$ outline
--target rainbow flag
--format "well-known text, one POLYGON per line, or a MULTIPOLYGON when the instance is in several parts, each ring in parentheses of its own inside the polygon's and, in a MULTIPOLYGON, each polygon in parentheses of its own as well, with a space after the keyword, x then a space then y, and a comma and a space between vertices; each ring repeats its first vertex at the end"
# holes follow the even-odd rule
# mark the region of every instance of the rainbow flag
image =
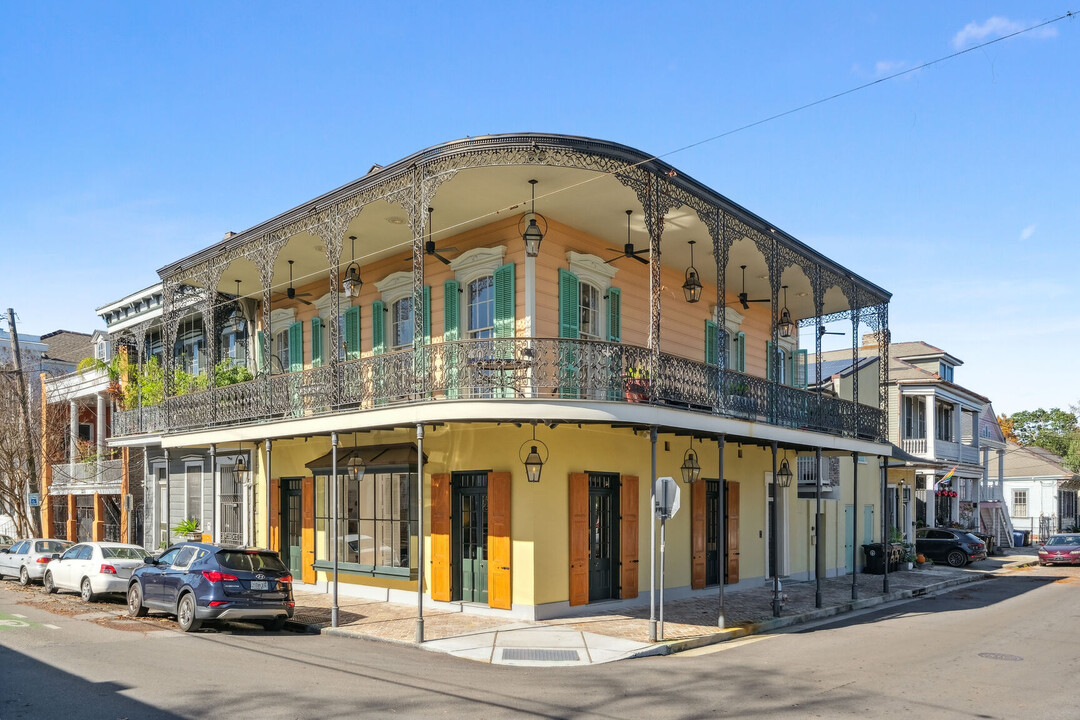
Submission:
POLYGON ((935 482, 935 487, 938 487, 942 485, 947 484, 954 474, 958 466, 955 466, 947 472, 936 484, 935 482))

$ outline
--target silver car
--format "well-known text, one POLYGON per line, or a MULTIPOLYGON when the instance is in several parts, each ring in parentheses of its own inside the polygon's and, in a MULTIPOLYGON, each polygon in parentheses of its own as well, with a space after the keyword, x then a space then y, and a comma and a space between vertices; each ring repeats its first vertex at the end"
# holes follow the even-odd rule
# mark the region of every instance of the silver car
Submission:
POLYGON ((71 547, 72 543, 65 540, 42 538, 32 538, 16 542, 11 548, 0 550, 0 580, 5 576, 17 577, 21 585, 28 585, 31 581, 42 579, 47 564, 51 561, 54 554, 63 552, 71 547))
POLYGON ((108 593, 126 594, 129 579, 133 570, 142 566, 149 553, 140 546, 109 542, 86 542, 75 545, 48 563, 43 579, 45 591, 52 593, 62 590, 78 591, 84 602, 92 602, 97 595, 108 593))

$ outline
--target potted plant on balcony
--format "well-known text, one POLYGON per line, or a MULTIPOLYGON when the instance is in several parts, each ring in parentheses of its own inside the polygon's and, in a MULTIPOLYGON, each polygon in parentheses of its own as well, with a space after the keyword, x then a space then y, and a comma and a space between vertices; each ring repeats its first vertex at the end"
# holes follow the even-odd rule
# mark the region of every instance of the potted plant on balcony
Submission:
POLYGON ((728 383, 727 388, 727 393, 728 407, 735 411, 748 414, 752 414, 754 410, 752 398, 750 396, 750 389, 749 384, 744 380, 738 379, 728 383))
POLYGON ((624 384, 624 396, 628 402, 648 402, 650 394, 650 383, 649 372, 646 368, 634 367, 632 366, 627 368, 623 376, 624 384))

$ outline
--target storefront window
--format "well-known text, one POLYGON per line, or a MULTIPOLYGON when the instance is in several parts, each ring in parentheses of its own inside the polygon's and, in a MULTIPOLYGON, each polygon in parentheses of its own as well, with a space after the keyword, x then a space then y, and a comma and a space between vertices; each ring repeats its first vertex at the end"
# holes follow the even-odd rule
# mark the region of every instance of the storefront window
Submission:
MULTIPOLYGON (((345 472, 338 475, 339 507, 338 562, 344 565, 356 565, 366 568, 410 568, 412 539, 415 535, 416 501, 411 472, 404 468, 368 469, 362 481, 351 480, 345 472)), ((317 561, 331 562, 332 524, 331 494, 327 475, 316 475, 316 507, 317 561)))

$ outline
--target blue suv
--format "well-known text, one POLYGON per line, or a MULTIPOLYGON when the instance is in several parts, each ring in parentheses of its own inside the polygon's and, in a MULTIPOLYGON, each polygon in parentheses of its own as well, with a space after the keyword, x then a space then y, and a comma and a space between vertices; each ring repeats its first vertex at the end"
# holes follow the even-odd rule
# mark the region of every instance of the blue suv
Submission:
POLYGON ((182 543, 169 548, 159 556, 145 558, 144 565, 134 570, 127 591, 128 613, 134 617, 144 616, 150 610, 159 610, 176 615, 181 630, 188 632, 198 629, 203 621, 220 619, 257 620, 268 629, 280 630, 293 614, 295 605, 292 590, 292 575, 274 551, 228 547, 208 543, 182 543))

